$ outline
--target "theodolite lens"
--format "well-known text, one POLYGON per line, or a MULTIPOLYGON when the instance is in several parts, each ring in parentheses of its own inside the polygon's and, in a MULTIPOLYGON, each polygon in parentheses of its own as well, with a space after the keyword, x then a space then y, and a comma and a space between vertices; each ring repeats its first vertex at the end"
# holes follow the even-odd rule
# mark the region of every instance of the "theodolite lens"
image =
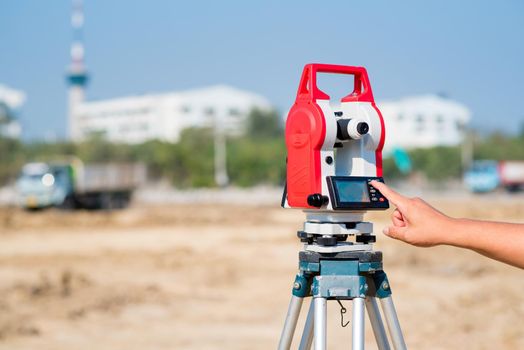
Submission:
POLYGON ((349 139, 357 140, 361 138, 361 137, 369 132, 369 125, 368 123, 358 119, 339 119, 337 122, 337 138, 340 140, 351 140, 349 139))
POLYGON ((357 131, 362 135, 367 134, 369 130, 369 125, 365 122, 359 122, 357 125, 357 131))

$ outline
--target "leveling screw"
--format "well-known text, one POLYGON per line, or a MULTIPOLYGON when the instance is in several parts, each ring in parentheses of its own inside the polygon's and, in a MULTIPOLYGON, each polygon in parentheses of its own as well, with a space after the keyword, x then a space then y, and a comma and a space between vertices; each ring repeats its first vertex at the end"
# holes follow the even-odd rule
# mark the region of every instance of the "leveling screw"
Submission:
POLYGON ((298 282, 294 282, 293 288, 296 290, 302 289, 301 288, 301 284, 298 282))
POLYGON ((384 281, 382 285, 382 288, 385 290, 389 289, 389 285, 387 281, 384 281))

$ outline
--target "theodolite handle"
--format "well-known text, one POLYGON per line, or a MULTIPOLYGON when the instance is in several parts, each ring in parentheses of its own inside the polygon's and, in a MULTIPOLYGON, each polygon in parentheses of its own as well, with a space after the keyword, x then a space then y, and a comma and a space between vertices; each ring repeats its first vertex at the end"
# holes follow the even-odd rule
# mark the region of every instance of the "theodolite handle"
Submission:
POLYGON ((314 63, 312 64, 307 64, 304 68, 297 94, 297 101, 301 100, 314 101, 318 99, 329 100, 329 96, 317 87, 317 73, 326 73, 352 75, 354 76, 354 87, 352 92, 341 99, 341 102, 374 102, 374 99, 367 72, 364 67, 324 64, 320 64, 314 63))

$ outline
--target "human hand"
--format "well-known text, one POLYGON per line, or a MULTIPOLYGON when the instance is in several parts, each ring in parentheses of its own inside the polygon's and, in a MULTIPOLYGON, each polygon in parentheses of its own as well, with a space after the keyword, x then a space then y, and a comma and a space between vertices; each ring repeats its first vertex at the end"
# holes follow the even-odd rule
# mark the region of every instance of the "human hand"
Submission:
POLYGON ((395 239, 401 240, 413 245, 423 247, 428 247, 448 243, 446 239, 453 234, 451 226, 454 220, 434 208, 420 198, 409 198, 401 195, 391 189, 383 183, 376 181, 372 181, 371 185, 381 192, 396 208, 391 215, 392 225, 384 229, 384 234, 395 239))

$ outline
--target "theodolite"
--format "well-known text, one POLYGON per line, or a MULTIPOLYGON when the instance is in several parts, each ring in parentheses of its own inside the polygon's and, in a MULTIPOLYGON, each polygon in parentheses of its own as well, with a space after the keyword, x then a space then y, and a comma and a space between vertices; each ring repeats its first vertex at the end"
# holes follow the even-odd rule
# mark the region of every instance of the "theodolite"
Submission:
POLYGON ((312 297, 311 303, 298 349, 310 349, 313 342, 316 350, 325 350, 327 346, 327 300, 353 300, 352 339, 353 349, 364 349, 364 316, 367 309, 379 349, 389 349, 390 342, 385 331, 377 301, 380 300, 394 349, 406 349, 391 295, 391 290, 387 277, 382 268, 382 253, 373 250, 374 237, 372 223, 363 221, 366 210, 384 210, 389 208, 388 200, 370 183, 374 180, 382 182, 382 150, 385 139, 385 128, 382 116, 375 103, 366 69, 362 67, 320 64, 309 64, 304 67, 295 102, 287 117, 285 132, 287 155, 287 167, 286 185, 282 200, 282 207, 302 209, 306 216, 303 228, 297 234, 305 248, 299 252, 299 272, 294 281, 291 300, 279 345, 279 350, 290 349, 304 297, 312 297), (350 93, 339 101, 335 101, 317 87, 317 73, 344 74, 354 76, 354 84, 350 93))

